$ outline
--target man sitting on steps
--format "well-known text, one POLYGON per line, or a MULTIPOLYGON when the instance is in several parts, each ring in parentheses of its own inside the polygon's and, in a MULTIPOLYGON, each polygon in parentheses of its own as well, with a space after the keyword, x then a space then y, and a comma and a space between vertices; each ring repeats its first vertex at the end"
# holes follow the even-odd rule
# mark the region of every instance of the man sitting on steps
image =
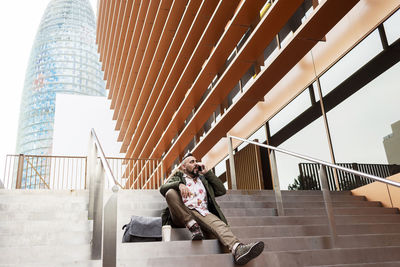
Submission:
POLYGON ((230 250, 233 255, 235 263, 241 265, 245 264, 263 252, 264 244, 262 241, 246 244, 241 243, 237 237, 232 232, 227 224, 227 221, 215 199, 217 197, 225 194, 226 190, 223 184, 219 178, 215 176, 213 172, 208 170, 203 163, 197 162, 195 157, 190 154, 183 159, 181 167, 183 172, 179 171, 172 176, 165 184, 160 187, 160 192, 166 199, 168 207, 162 214, 163 225, 170 224, 176 227, 184 227, 188 228, 192 235, 192 240, 199 240, 204 239, 204 234, 208 237, 215 237, 226 247, 230 250))

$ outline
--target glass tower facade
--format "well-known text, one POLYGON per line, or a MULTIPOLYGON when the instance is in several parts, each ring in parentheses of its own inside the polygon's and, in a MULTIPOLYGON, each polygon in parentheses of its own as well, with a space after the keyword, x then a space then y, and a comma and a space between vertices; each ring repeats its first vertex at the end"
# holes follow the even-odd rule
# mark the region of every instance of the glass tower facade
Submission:
POLYGON ((46 9, 34 41, 27 69, 21 103, 17 145, 16 152, 21 154, 40 155, 48 155, 52 153, 53 131, 56 100, 56 93, 101 96, 106 96, 105 85, 95 42, 96 27, 95 22, 95 16, 88 0, 51 0, 46 9))

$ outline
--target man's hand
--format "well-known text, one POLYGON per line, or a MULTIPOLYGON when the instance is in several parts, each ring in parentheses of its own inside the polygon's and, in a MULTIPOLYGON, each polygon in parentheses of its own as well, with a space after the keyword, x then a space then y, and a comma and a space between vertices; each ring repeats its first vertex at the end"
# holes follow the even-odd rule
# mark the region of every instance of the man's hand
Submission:
POLYGON ((198 171, 200 172, 198 173, 203 175, 208 172, 208 170, 205 165, 205 164, 201 162, 197 162, 196 164, 201 167, 201 171, 198 171))
POLYGON ((182 183, 180 185, 179 183, 179 188, 181 195, 181 196, 185 198, 190 196, 190 191, 188 187, 182 183))

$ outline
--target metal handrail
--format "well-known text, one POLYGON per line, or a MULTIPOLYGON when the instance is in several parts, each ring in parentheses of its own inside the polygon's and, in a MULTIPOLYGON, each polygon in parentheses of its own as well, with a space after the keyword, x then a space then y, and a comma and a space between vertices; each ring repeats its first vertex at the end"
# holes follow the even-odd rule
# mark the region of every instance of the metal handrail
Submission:
POLYGON ((232 189, 237 189, 236 182, 235 165, 234 160, 232 139, 240 140, 240 141, 270 149, 270 163, 272 175, 273 185, 275 193, 275 197, 277 208, 278 216, 284 216, 282 196, 280 188, 275 155, 275 151, 313 162, 321 165, 320 172, 320 179, 325 208, 328 219, 328 224, 331 240, 331 247, 334 248, 337 246, 337 235, 335 219, 332 204, 328 183, 328 180, 326 171, 326 167, 329 167, 341 170, 345 172, 372 179, 373 180, 398 187, 400 187, 400 183, 385 179, 372 175, 350 169, 334 164, 310 157, 293 152, 268 145, 234 136, 228 135, 227 134, 229 146, 229 162, 230 168, 232 189))
POLYGON ((116 253, 117 245, 116 240, 117 228, 117 211, 119 183, 115 178, 103 151, 94 129, 91 128, 88 154, 89 188, 89 219, 93 219, 93 231, 91 245, 92 259, 102 259, 102 266, 112 267, 116 266, 116 253), (105 174, 112 185, 112 194, 103 207, 104 184, 105 174), (98 156, 101 160, 99 165, 98 156), (103 216, 104 218, 104 228, 103 225, 103 216))
POLYGON ((119 185, 118 181, 115 178, 112 172, 109 164, 107 160, 106 159, 104 152, 100 143, 97 137, 95 130, 92 127, 91 132, 91 136, 95 139, 93 140, 97 148, 100 153, 99 154, 100 160, 101 160, 106 173, 109 180, 110 180, 111 184, 114 184, 115 186, 119 185))
POLYGON ((372 175, 351 169, 334 164, 324 161, 300 154, 272 146, 263 144, 261 143, 252 141, 238 137, 234 136, 229 136, 229 137, 245 142, 263 147, 283 153, 296 157, 300 158, 316 163, 333 168, 341 170, 345 172, 354 174, 355 175, 360 176, 391 185, 398 187, 400 187, 400 183, 382 178, 377 176, 372 175))

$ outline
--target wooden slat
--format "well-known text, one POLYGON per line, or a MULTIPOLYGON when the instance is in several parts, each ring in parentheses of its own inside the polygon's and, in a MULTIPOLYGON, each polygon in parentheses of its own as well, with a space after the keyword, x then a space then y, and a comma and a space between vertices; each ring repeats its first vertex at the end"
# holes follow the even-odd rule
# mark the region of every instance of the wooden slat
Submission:
MULTIPOLYGON (((108 34, 108 29, 110 25, 111 8, 113 0, 108 0, 106 3, 105 14, 104 12, 105 16, 103 18, 103 23, 104 27, 102 28, 103 32, 102 38, 100 42, 100 44, 102 44, 100 48, 100 61, 103 62, 104 60, 105 53, 106 49, 106 42, 108 34)), ((104 65, 102 65, 102 70, 104 70, 104 65)))
MULTIPOLYGON (((173 117, 173 113, 179 108, 180 104, 190 88, 190 86, 195 80, 198 74, 201 70, 202 66, 209 56, 211 48, 215 45, 222 34, 227 23, 233 16, 233 14, 240 0, 235 1, 231 0, 231 1, 220 2, 210 20, 200 39, 192 53, 190 58, 173 90, 162 112, 153 128, 152 132, 147 140, 143 138, 136 144, 141 150, 139 156, 149 155, 158 141, 159 141, 163 132, 158 129, 167 129, 168 124, 176 130, 180 128, 186 117, 180 116, 179 120, 177 115, 173 117)), ((186 107, 187 115, 192 110, 196 103, 191 103, 193 104, 186 107)), ((197 88, 200 95, 208 86, 208 84, 202 88, 197 88)), ((214 76, 212 72, 209 72, 207 76, 211 81, 214 76)), ((253 1, 254 4, 261 1, 253 1)), ((222 66, 224 61, 220 60, 222 66)), ((229 53, 230 49, 225 52, 229 53)), ((168 128, 166 132, 170 132, 168 128)))
POLYGON ((101 35, 103 34, 102 27, 103 26, 102 19, 104 15, 103 12, 104 8, 104 4, 105 0, 99 0, 98 2, 99 6, 99 10, 97 15, 96 30, 96 44, 99 44, 100 38, 101 35))
MULTIPOLYGON (((139 46, 139 41, 145 22, 146 16, 151 6, 151 2, 158 1, 156 0, 144 0, 146 1, 141 1, 138 16, 135 23, 134 32, 132 36, 131 40, 126 40, 127 43, 129 43, 129 48, 127 61, 123 70, 120 86, 120 90, 119 90, 116 98, 112 99, 112 105, 114 102, 116 112, 114 112, 113 117, 114 121, 117 119, 118 111, 117 111, 121 103, 124 96, 131 92, 132 88, 127 87, 128 77, 129 79, 130 72, 133 66, 133 62, 139 46)), ((120 130, 119 129, 120 125, 117 120, 116 129, 120 130)))
POLYGON ((121 26, 123 16, 127 1, 120 1, 118 6, 118 3, 114 14, 113 25, 112 35, 110 39, 110 41, 108 45, 109 48, 107 52, 106 60, 104 65, 108 67, 106 67, 104 73, 104 77, 106 81, 106 89, 109 89, 110 84, 109 81, 112 70, 111 61, 113 60, 112 56, 113 52, 116 48, 116 44, 118 43, 118 39, 117 39, 120 35, 121 26))
MULTIPOLYGON (((188 135, 193 132, 197 132, 205 123, 215 109, 215 105, 222 102, 231 90, 252 64, 258 57, 290 18, 301 4, 303 0, 281 0, 274 3, 269 12, 257 26, 242 49, 222 76, 207 98, 196 113, 195 117, 189 123, 178 138, 176 142, 166 155, 166 162, 168 162, 177 156, 179 147, 184 147, 188 140, 188 135), (259 37, 254 39, 254 36, 259 37)), ((195 149, 196 156, 200 158, 204 154, 199 153, 199 148, 203 152, 204 145, 201 146, 197 145, 195 149)), ((252 107, 261 99, 261 97, 246 104, 252 107)), ((230 117, 232 123, 236 124, 240 117, 230 117)), ((221 124, 222 119, 205 136, 209 136, 211 132, 221 124)), ((224 114, 223 119, 229 113, 229 109, 228 112, 224 114)), ((224 132, 224 136, 228 132, 230 128, 224 132)), ((205 138, 199 143, 204 144, 205 138)), ((231 108, 237 105, 237 102, 231 108)), ((217 142, 219 138, 214 141, 217 142)))
POLYGON ((119 67, 126 58, 122 58, 122 53, 126 38, 128 38, 128 26, 134 13, 133 11, 138 10, 136 5, 136 10, 134 5, 139 1, 132 0, 128 0, 127 5, 124 12, 121 30, 118 40, 116 44, 116 49, 113 48, 113 51, 116 51, 113 57, 111 78, 107 82, 109 88, 110 88, 108 96, 109 100, 115 95, 116 85, 116 79, 119 67))
MULTIPOLYGON (((154 26, 150 35, 150 39, 146 47, 144 55, 138 71, 138 75, 136 79, 130 81, 134 88, 129 98, 128 104, 126 109, 121 109, 119 116, 123 116, 121 130, 125 133, 128 126, 128 122, 132 120, 133 115, 129 118, 126 114, 131 114, 139 108, 143 109, 150 93, 151 86, 146 86, 144 83, 148 76, 154 64, 158 65, 161 69, 161 62, 154 62, 154 58, 159 56, 158 52, 159 52, 158 48, 161 46, 165 47, 164 52, 164 57, 167 50, 167 48, 173 36, 172 34, 165 34, 166 30, 175 32, 180 17, 172 17, 169 11, 171 11, 175 15, 178 11, 181 17, 186 1, 175 1, 171 8, 171 0, 164 0, 159 7, 156 17, 156 20, 154 26), (175 26, 171 26, 171 21, 175 21, 175 26), (166 24, 167 17, 172 18, 166 24), (166 40, 166 35, 167 37, 170 40, 166 40)), ((153 73, 154 80, 157 73, 153 73)))
MULTIPOLYGON (((178 53, 170 50, 169 53, 173 54, 175 59, 173 64, 169 71, 168 76, 163 85, 160 92, 159 92, 157 101, 153 108, 152 114, 146 120, 151 123, 146 124, 144 131, 139 136, 135 135, 135 139, 139 140, 148 137, 166 104, 175 84, 176 84, 185 66, 189 59, 191 54, 200 38, 214 10, 217 5, 218 1, 214 0, 203 1, 189 30, 185 36, 185 40, 178 53)), ((129 136, 125 136, 123 141, 122 147, 128 145, 129 136)), ((138 143, 134 141, 135 144, 138 143)))
POLYGON ((128 107, 128 102, 131 96, 135 91, 134 85, 137 78, 139 69, 142 61, 145 50, 150 39, 149 37, 151 32, 154 25, 155 17, 157 13, 160 2, 159 0, 152 0, 149 4, 147 11, 146 16, 144 20, 142 29, 139 36, 138 43, 136 51, 130 71, 128 77, 126 86, 125 93, 120 104, 117 105, 115 111, 117 122, 117 127, 121 130, 121 126, 123 118, 123 114, 121 114, 121 109, 123 113, 128 107))
MULTIPOLYGON (((113 42, 116 29, 117 20, 117 16, 119 11, 120 5, 121 2, 116 2, 114 0, 110 11, 111 15, 109 19, 108 26, 107 36, 106 43, 106 47, 109 48, 111 47, 111 43, 113 42)), ((106 66, 104 70, 104 79, 107 80, 108 78, 109 61, 110 59, 111 49, 106 49, 104 58, 103 62, 105 63, 102 65, 106 66)))
MULTIPOLYGON (((134 113, 131 117, 130 123, 128 126, 128 130, 132 133, 135 126, 147 103, 155 101, 155 97, 154 90, 152 91, 153 86, 156 80, 158 74, 163 64, 165 56, 168 50, 169 46, 173 47, 175 43, 171 43, 183 13, 185 10, 185 1, 174 1, 171 8, 166 21, 159 41, 156 48, 149 67, 147 68, 147 61, 143 63, 143 67, 148 69, 144 82, 141 88, 140 96, 135 105, 134 113), (136 122, 133 125, 132 122, 136 122)), ((187 10, 192 9, 191 7, 199 1, 192 1, 187 10)), ((145 72, 142 70, 138 73, 141 75, 138 79, 142 79, 145 72)), ((140 86, 140 80, 136 86, 140 86)), ((144 59, 148 59, 147 55, 144 59)), ((193 9, 196 9, 194 6, 193 9)))
POLYGON ((167 129, 161 139, 159 139, 155 149, 154 155, 161 155, 161 151, 165 151, 170 141, 174 135, 172 129, 175 127, 179 127, 188 116, 191 110, 199 101, 212 80, 218 72, 224 65, 226 59, 239 41, 250 25, 253 17, 257 16, 264 2, 265 1, 244 1, 239 7, 235 15, 218 42, 214 50, 205 64, 198 77, 192 86, 189 92, 182 101, 178 101, 180 104, 176 116, 167 122, 171 121, 168 126, 162 126, 167 129))
POLYGON ((141 0, 135 0, 129 19, 128 24, 128 28, 126 32, 125 39, 123 43, 123 46, 119 64, 118 65, 117 76, 116 74, 115 84, 113 84, 114 89, 111 101, 111 108, 114 109, 115 107, 116 98, 122 89, 121 88, 122 76, 126 67, 128 63, 128 55, 131 48, 131 42, 135 27, 137 19, 139 18, 138 14, 140 9, 141 4, 141 0))
MULTIPOLYGON (((147 118, 150 116, 152 109, 158 97, 158 94, 162 87, 163 83, 167 77, 168 73, 171 68, 175 58, 176 54, 168 53, 168 51, 179 51, 179 50, 190 27, 192 21, 197 13, 197 10, 201 2, 200 0, 191 0, 183 14, 176 31, 169 33, 174 35, 172 42, 170 44, 168 43, 160 47, 160 52, 155 59, 155 61, 161 64, 159 71, 156 71, 157 67, 155 67, 155 71, 152 76, 156 75, 155 76, 155 80, 150 80, 148 84, 151 88, 151 93, 149 98, 146 104, 146 108, 140 117, 147 118), (167 49, 167 54, 163 56, 164 52, 163 49, 167 49)), ((147 121, 146 119, 142 119, 144 120, 139 120, 139 124, 133 128, 129 128, 130 135, 132 136, 136 127, 138 130, 143 128, 147 121)), ((127 145, 121 147, 121 151, 126 152, 127 145)), ((169 36, 167 31, 166 36, 169 36)))

